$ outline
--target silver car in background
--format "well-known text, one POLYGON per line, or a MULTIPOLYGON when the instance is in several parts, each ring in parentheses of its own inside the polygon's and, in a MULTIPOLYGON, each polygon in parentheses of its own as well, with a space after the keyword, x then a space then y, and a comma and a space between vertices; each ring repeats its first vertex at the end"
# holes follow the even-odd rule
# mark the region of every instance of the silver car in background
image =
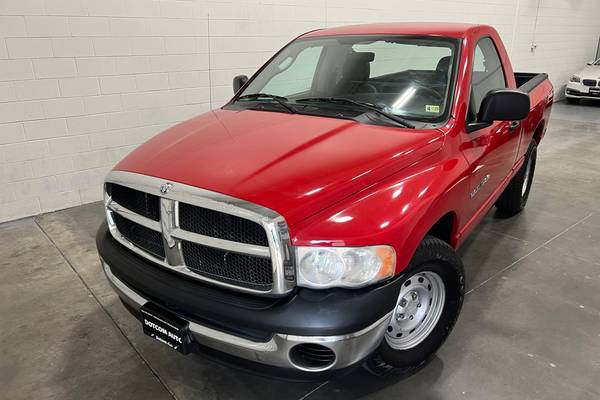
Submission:
POLYGON ((586 67, 572 76, 567 85, 565 91, 566 98, 569 103, 576 104, 582 99, 600 99, 600 58, 594 62, 589 62, 586 67))

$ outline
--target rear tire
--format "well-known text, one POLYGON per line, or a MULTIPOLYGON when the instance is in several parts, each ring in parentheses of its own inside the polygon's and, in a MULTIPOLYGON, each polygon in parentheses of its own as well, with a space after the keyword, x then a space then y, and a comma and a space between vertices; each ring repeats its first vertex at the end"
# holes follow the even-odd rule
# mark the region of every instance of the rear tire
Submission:
POLYGON ((516 214, 523 210, 527 202, 533 180, 535 169, 537 153, 537 143, 532 139, 524 159, 524 163, 503 192, 495 204, 499 211, 509 214, 516 214))
POLYGON ((464 268, 461 260, 454 250, 447 243, 428 235, 420 244, 404 274, 405 278, 399 294, 397 305, 393 312, 383 339, 379 346, 363 365, 368 372, 375 375, 384 375, 392 372, 407 375, 414 373, 427 364, 449 335, 459 315, 464 296, 464 268))
POLYGON ((573 98, 567 97, 567 102, 570 104, 580 104, 580 99, 578 98, 573 98))

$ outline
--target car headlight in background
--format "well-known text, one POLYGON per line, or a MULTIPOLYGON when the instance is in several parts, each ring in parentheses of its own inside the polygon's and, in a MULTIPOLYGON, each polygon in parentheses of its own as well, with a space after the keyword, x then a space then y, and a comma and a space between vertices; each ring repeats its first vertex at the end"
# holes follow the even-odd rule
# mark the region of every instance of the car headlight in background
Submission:
POLYGON ((298 266, 297 284, 304 287, 319 288, 342 287, 353 288, 366 286, 391 277, 394 275, 396 261, 395 250, 390 246, 380 246, 356 247, 296 247, 298 266))
POLYGON ((570 78, 570 82, 580 83, 581 82, 581 78, 578 76, 574 75, 570 78))

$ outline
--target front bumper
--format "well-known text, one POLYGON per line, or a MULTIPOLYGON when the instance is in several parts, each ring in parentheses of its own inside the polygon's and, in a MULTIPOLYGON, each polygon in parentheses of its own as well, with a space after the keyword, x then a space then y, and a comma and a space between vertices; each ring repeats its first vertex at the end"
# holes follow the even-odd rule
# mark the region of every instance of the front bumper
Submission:
MULTIPOLYGON (((394 305, 398 280, 389 283, 373 293, 331 293, 324 295, 311 293, 298 295, 284 301, 274 300, 272 304, 257 304, 249 306, 244 313, 244 305, 236 305, 229 298, 217 305, 207 304, 207 309, 218 310, 223 317, 220 321, 215 321, 215 316, 175 304, 169 296, 179 293, 182 300, 189 294, 183 286, 168 286, 162 287, 164 296, 142 294, 165 280, 176 279, 183 285, 185 279, 142 260, 126 250, 103 230, 104 224, 98 233, 97 242, 103 269, 110 284, 130 311, 136 316, 144 304, 151 301, 188 321, 193 342, 202 354, 202 348, 211 349, 213 358, 227 358, 226 362, 236 364, 238 360, 275 368, 278 375, 308 378, 312 375, 319 379, 337 371, 345 371, 358 364, 376 349, 383 337, 394 305), (319 344, 327 347, 336 355, 332 363, 315 368, 294 362, 290 356, 291 349, 300 344, 319 344), (156 273, 153 277, 145 273, 144 282, 129 284, 123 280, 132 278, 126 274, 119 276, 123 271, 134 271, 138 277, 141 270, 135 271, 142 264, 146 264, 147 271, 156 273), (335 321, 340 321, 339 326, 353 326, 364 324, 358 329, 334 333, 335 321), (373 302, 379 302, 379 311, 372 308, 373 302), (247 313, 250 319, 245 322, 241 321, 247 313), (165 287, 171 287, 168 294, 165 287), (220 353, 229 357, 220 357, 220 353), (233 324, 231 318, 237 320, 233 324)), ((205 299, 198 297, 188 303, 201 307, 205 299)), ((213 303, 216 295, 209 296, 213 303)), ((198 285, 194 290, 203 290, 198 285)))
POLYGON ((594 87, 586 86, 580 83, 569 82, 565 89, 565 96, 569 98, 579 98, 596 99, 600 99, 600 87, 594 87))

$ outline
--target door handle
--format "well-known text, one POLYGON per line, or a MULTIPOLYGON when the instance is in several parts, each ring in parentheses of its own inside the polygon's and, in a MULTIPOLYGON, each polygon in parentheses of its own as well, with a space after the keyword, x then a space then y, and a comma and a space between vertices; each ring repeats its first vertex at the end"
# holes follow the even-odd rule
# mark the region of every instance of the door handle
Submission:
POLYGON ((519 121, 511 121, 509 124, 509 129, 511 132, 514 131, 520 126, 521 122, 519 121))

